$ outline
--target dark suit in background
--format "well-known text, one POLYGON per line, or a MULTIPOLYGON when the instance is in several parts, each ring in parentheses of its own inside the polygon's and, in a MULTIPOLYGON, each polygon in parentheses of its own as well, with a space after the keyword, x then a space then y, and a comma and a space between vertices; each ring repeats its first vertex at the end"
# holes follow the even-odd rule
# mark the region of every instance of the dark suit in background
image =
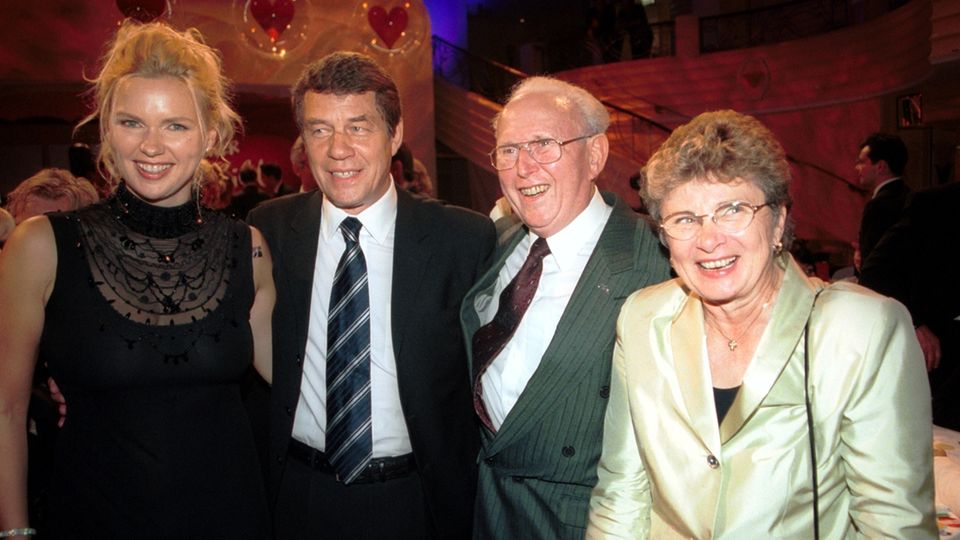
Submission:
POLYGON ((957 390, 960 386, 960 309, 960 284, 955 265, 945 260, 942 254, 956 244, 958 227, 956 216, 960 208, 960 183, 954 183, 914 193, 899 222, 888 231, 879 242, 870 257, 864 259, 861 277, 862 284, 899 300, 910 310, 915 326, 926 326, 939 338, 941 350, 940 366, 930 373, 934 424, 960 431, 960 403, 957 399, 957 390))
POLYGON ((226 211, 229 215, 233 215, 240 219, 245 219, 251 210, 264 201, 270 199, 267 195, 259 191, 258 186, 247 184, 240 194, 234 196, 226 211))
MULTIPOLYGON (((429 515, 440 538, 469 538, 475 483, 475 463, 477 452, 477 423, 473 414, 465 352, 458 322, 460 300, 484 268, 494 242, 493 223, 478 214, 398 191, 392 297, 392 331, 400 396, 429 515)), ((274 364, 270 422, 271 474, 269 488, 274 497, 287 467, 287 452, 300 391, 302 368, 308 329, 311 292, 318 241, 322 197, 319 191, 282 197, 265 203, 250 213, 250 221, 262 231, 273 254, 277 294, 274 322, 274 364)), ((381 519, 358 508, 356 516, 331 515, 330 520, 358 520, 372 522, 381 519)), ((376 488, 377 484, 367 484, 360 489, 376 488)), ((325 508, 314 509, 321 516, 325 508)))
POLYGON ((902 178, 897 178, 880 188, 875 197, 868 202, 864 208, 859 234, 859 244, 861 256, 861 261, 866 261, 869 256, 886 231, 898 221, 911 191, 909 187, 902 178))
MULTIPOLYGON (((625 297, 637 289, 663 281, 669 277, 669 266, 649 225, 613 194, 603 193, 605 202, 614 207, 537 370, 496 434, 482 427, 476 524, 473 538, 582 538, 586 524, 590 494, 597 481, 596 469, 601 451, 603 420, 607 403, 616 320, 625 297)), ((479 294, 490 294, 508 256, 527 231, 519 222, 501 235, 497 261, 465 297, 461 317, 468 343, 481 324, 474 302, 479 294)), ((471 374, 479 368, 471 363, 471 374)))

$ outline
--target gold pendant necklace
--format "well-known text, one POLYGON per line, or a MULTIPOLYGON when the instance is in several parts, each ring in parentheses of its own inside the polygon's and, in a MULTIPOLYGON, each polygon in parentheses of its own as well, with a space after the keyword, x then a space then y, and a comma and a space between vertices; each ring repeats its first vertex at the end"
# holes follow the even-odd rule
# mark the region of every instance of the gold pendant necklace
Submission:
POLYGON ((708 325, 710 326, 720 333, 722 337, 728 341, 727 346, 731 352, 735 351, 739 345, 739 341, 752 327, 759 317, 766 309, 770 302, 766 302, 758 311, 740 334, 733 338, 729 337, 726 333, 705 314, 704 318, 708 325))

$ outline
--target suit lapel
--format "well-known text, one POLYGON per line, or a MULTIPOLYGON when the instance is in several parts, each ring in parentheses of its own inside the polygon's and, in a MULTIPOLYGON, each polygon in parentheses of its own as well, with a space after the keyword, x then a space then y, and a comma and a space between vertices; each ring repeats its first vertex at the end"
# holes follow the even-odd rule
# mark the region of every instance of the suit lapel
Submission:
MULTIPOLYGON (((636 289, 634 235, 638 225, 636 215, 618 200, 612 213, 565 309, 553 338, 538 367, 498 432, 491 451, 507 445, 538 425, 541 420, 569 390, 571 381, 576 381, 598 361, 596 351, 607 348, 608 344, 597 344, 597 335, 608 335, 615 324, 619 311, 615 306, 636 289)), ((599 361, 613 361, 608 358, 599 361)))
POLYGON ((465 296, 461 306, 460 318, 465 340, 472 385, 478 374, 475 370, 480 368, 473 365, 472 342, 473 336, 481 325, 478 313, 475 306, 476 298, 483 294, 492 294, 491 290, 495 285, 500 272, 510 254, 526 233, 526 229, 521 224, 517 224, 504 231, 500 238, 497 255, 492 265, 465 296))
POLYGON ((711 453, 719 455, 720 447, 716 418, 716 412, 712 395, 713 389, 708 360, 704 356, 703 343, 704 333, 702 303, 695 297, 690 295, 671 326, 670 343, 677 373, 682 375, 682 380, 676 380, 686 408, 689 422, 691 426, 711 453))
POLYGON ((291 295, 287 302, 294 307, 295 312, 296 336, 300 357, 303 358, 309 325, 309 314, 320 227, 322 204, 322 198, 318 190, 312 194, 307 202, 299 212, 290 219, 290 244, 285 248, 288 252, 283 255, 290 263, 284 266, 290 270, 288 275, 278 276, 279 279, 289 280, 290 288, 277 288, 289 290, 291 295))
POLYGON ((421 315, 415 308, 420 304, 417 300, 422 285, 429 276, 428 270, 435 255, 436 244, 427 240, 432 231, 431 224, 436 221, 430 218, 428 205, 423 205, 404 190, 397 190, 397 213, 394 240, 391 303, 391 323, 394 354, 399 367, 401 361, 404 339, 408 332, 409 325, 416 323, 421 315))
POLYGON ((802 271, 790 257, 785 256, 775 264, 785 264, 785 275, 769 323, 762 336, 753 360, 745 372, 741 389, 720 427, 722 441, 726 442, 738 432, 753 414, 779 378, 803 334, 806 321, 811 309, 816 292, 802 275, 802 271))

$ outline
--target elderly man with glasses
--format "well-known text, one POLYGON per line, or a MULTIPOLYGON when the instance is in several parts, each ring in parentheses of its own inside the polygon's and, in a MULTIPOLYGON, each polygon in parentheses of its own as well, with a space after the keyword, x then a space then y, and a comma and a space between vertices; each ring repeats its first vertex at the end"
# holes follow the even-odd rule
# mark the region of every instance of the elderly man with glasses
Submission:
POLYGON ((584 89, 549 77, 533 77, 520 82, 494 121, 497 147, 489 154, 513 213, 505 218, 516 222, 503 228, 495 263, 465 297, 460 315, 468 343, 474 387, 474 405, 481 422, 481 449, 474 538, 583 538, 590 493, 597 480, 596 467, 600 456, 604 413, 607 403, 616 318, 624 298, 634 290, 667 279, 670 268, 649 225, 614 195, 599 192, 594 182, 604 167, 610 147, 605 132, 610 121, 605 107, 584 89))

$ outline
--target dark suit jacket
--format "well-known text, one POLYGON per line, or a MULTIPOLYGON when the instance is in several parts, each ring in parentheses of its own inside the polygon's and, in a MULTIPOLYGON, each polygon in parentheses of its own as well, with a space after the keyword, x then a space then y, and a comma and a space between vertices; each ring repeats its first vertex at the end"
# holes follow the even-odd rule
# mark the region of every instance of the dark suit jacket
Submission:
MULTIPOLYGON (((613 194, 604 193, 604 199, 615 208, 562 316, 554 336, 532 378, 496 434, 482 427, 474 539, 502 538, 544 539, 583 538, 591 490, 597 481, 596 469, 601 451, 603 420, 607 403, 616 321, 622 302, 633 291, 669 278, 669 267, 657 239, 646 222, 613 194)), ((491 292, 506 258, 527 231, 519 224, 502 233, 496 262, 465 297, 461 317, 469 350, 472 337, 480 325, 474 302, 478 295, 491 292)))
POLYGON ((897 179, 882 187, 874 198, 867 202, 863 212, 859 234, 859 244, 861 256, 861 261, 865 262, 885 232, 898 221, 910 193, 910 189, 903 179, 897 179))
MULTIPOLYGON (((458 321, 459 306, 464 294, 488 264, 496 237, 490 220, 470 211, 398 192, 392 295, 392 330, 400 398, 431 519, 440 538, 468 538, 474 494, 478 423, 473 413, 466 357, 458 321)), ((321 194, 317 191, 283 197, 266 202, 250 213, 250 223, 262 231, 272 252, 278 299, 273 316, 274 350, 270 437, 271 458, 270 492, 275 496, 283 471, 300 389, 322 203, 321 194)))
POLYGON ((956 399, 956 389, 960 381, 960 323, 954 319, 960 314, 960 281, 957 277, 955 266, 946 260, 956 242, 958 225, 955 217, 960 209, 960 183, 956 182, 935 188, 914 193, 903 212, 903 216, 880 240, 869 258, 864 259, 860 282, 864 285, 901 301, 910 311, 915 326, 926 325, 940 340, 943 354, 940 367, 930 373, 935 424, 960 430, 960 407, 956 399))

